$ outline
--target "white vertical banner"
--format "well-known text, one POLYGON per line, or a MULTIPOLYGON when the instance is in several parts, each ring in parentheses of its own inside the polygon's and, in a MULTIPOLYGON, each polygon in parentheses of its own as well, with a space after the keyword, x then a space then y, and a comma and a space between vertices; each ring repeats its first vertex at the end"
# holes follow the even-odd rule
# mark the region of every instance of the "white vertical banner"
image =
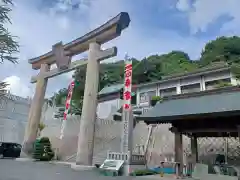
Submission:
POLYGON ((62 140, 64 135, 64 131, 66 127, 67 115, 69 111, 70 108, 72 95, 75 84, 74 80, 72 80, 69 86, 68 91, 68 95, 66 99, 65 108, 64 115, 61 128, 60 135, 60 139, 62 140))
POLYGON ((132 151, 132 139, 133 123, 133 119, 131 103, 131 99, 132 83, 132 60, 128 58, 127 54, 125 58, 124 78, 124 84, 123 97, 122 116, 123 131, 122 134, 121 148, 122 152, 127 153, 130 151, 130 155, 132 151))

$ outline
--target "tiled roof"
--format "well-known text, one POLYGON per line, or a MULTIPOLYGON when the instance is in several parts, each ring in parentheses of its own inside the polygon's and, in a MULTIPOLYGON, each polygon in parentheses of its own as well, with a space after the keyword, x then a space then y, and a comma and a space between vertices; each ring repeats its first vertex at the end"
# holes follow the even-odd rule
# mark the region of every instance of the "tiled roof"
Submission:
POLYGON ((212 91, 212 92, 197 93, 197 96, 181 96, 167 100, 163 100, 163 102, 157 104, 150 110, 142 115, 139 116, 139 120, 143 120, 149 123, 153 122, 158 121, 158 123, 169 123, 173 120, 183 119, 189 116, 195 117, 203 115, 214 114, 221 114, 233 112, 240 112, 240 87, 233 87, 232 92, 229 88, 225 88, 229 91, 220 91, 216 92, 212 91))
POLYGON ((107 86, 109 87, 105 87, 97 94, 99 95, 108 94, 120 91, 121 89, 122 87, 123 89, 123 84, 114 84, 116 85, 107 86))

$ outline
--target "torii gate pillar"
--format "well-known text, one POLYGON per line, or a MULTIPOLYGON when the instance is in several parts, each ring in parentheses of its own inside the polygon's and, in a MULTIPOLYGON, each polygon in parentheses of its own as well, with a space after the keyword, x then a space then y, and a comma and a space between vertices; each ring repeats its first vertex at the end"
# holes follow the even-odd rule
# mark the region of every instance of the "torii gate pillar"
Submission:
POLYGON ((31 78, 31 83, 37 83, 36 89, 29 114, 28 123, 26 130, 24 141, 23 150, 26 154, 31 154, 33 147, 33 142, 37 139, 38 126, 40 121, 48 77, 49 78, 74 70, 79 67, 87 64, 86 83, 85 85, 84 98, 82 110, 82 116, 79 135, 77 159, 77 164, 91 165, 92 161, 93 148, 94 130, 96 115, 97 99, 99 76, 99 63, 100 61, 117 55, 117 48, 115 47, 102 51, 100 47, 103 44, 121 35, 122 30, 128 27, 130 20, 128 13, 122 12, 101 26, 79 38, 76 39, 64 45, 60 42, 54 45, 53 46, 52 51, 40 56, 29 60, 29 63, 32 64, 32 68, 36 70, 40 69, 40 73, 38 75, 31 78), (71 58, 74 56, 86 51, 89 50, 89 55, 88 60, 85 59, 71 62, 71 58), (50 70, 49 69, 52 64, 57 64, 57 68, 50 70))
POLYGON ((100 45, 96 43, 91 43, 89 47, 89 51, 87 68, 86 75, 86 81, 85 86, 83 103, 81 119, 80 124, 80 130, 78 138, 78 149, 77 153, 76 164, 87 165, 92 165, 93 150, 94 142, 95 125, 96 119, 96 113, 92 113, 97 111, 97 98, 99 79, 99 63, 98 56, 102 54, 103 50, 101 53, 100 45))
MULTIPOLYGON (((46 90, 48 78, 43 78, 40 76, 37 81, 36 86, 35 92, 31 105, 28 118, 28 123, 25 131, 25 135, 24 140, 23 149, 27 154, 31 154, 33 149, 33 143, 36 139, 38 131, 38 127, 40 122, 42 110, 42 107, 44 102, 44 98, 46 90)), ((40 70, 40 74, 42 74, 49 71, 50 67, 48 64, 41 64, 40 70)))

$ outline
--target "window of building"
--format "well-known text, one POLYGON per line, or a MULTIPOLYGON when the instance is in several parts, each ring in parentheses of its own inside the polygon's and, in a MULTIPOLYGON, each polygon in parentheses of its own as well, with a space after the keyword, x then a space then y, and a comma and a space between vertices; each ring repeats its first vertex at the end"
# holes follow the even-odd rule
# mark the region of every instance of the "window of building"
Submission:
POLYGON ((131 100, 131 104, 136 105, 137 102, 136 93, 133 95, 132 94, 131 100))
POLYGON ((199 92, 200 90, 200 83, 196 83, 198 84, 193 84, 182 86, 181 87, 181 93, 188 93, 199 92))
POLYGON ((177 94, 176 89, 176 87, 171 87, 173 88, 161 89, 160 91, 160 95, 161 97, 165 97, 175 95, 177 94))
POLYGON ((215 80, 206 82, 205 83, 206 90, 210 90, 218 88, 220 88, 222 84, 224 86, 231 85, 231 80, 230 78, 226 78, 226 79, 215 80))
POLYGON ((156 96, 156 91, 150 91, 146 92, 140 93, 140 103, 144 103, 149 102, 150 99, 154 96, 156 96))

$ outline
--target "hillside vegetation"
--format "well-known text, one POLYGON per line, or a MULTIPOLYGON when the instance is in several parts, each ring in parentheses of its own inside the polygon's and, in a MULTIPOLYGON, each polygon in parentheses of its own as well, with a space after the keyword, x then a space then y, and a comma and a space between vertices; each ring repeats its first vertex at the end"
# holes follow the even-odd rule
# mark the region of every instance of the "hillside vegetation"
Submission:
MULTIPOLYGON (((140 60, 132 58, 134 71, 133 76, 133 83, 136 84, 146 83, 147 82, 161 80, 165 76, 194 71, 196 69, 205 67, 212 66, 217 62, 225 63, 231 66, 237 77, 240 70, 238 67, 238 63, 240 66, 240 37, 234 36, 232 37, 220 37, 213 41, 208 42, 202 52, 200 59, 196 60, 191 60, 187 53, 185 52, 174 50, 166 54, 158 55, 153 55, 140 60)), ((100 78, 99 91, 106 86, 118 83, 122 83, 123 77, 124 62, 125 61, 121 60, 115 63, 104 63, 100 65, 100 78)), ((73 103, 74 109, 78 110, 78 112, 81 112, 82 101, 84 92, 85 78, 86 67, 82 67, 82 68, 75 71, 74 75, 74 79, 78 82, 78 86, 74 88, 73 99, 73 103)), ((63 99, 67 96, 67 88, 61 90, 55 94, 55 98, 50 98, 55 100, 56 105, 63 105, 64 103, 63 99)))

